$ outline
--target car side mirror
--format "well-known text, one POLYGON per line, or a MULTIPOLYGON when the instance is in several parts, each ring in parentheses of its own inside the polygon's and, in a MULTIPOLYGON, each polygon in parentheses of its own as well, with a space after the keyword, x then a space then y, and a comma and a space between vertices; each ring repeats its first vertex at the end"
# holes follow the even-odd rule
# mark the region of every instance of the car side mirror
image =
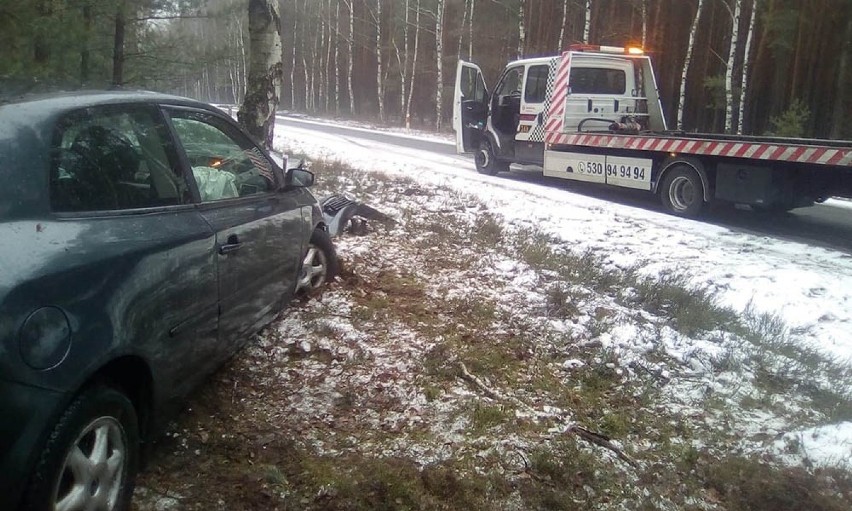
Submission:
POLYGON ((300 163, 300 167, 292 168, 287 170, 284 182, 285 182, 285 188, 289 189, 294 188, 304 188, 312 186, 315 181, 315 177, 313 173, 303 168, 300 163))

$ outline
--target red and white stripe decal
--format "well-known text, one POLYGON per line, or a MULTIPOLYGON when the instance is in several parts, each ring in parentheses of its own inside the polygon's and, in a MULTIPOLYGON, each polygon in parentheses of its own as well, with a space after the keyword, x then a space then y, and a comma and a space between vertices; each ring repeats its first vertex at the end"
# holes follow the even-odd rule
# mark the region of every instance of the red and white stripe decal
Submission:
POLYGON ((547 122, 545 125, 545 142, 552 144, 561 143, 565 143, 559 141, 565 136, 562 134, 565 103, 567 93, 571 56, 570 52, 564 52, 556 75, 553 92, 553 96, 550 107, 547 113, 547 122))
POLYGON ((852 166, 852 148, 833 148, 813 146, 701 140, 684 138, 671 138, 648 136, 549 133, 548 143, 555 144, 632 149, 646 151, 665 152, 753 159, 768 161, 783 161, 838 166, 852 166))

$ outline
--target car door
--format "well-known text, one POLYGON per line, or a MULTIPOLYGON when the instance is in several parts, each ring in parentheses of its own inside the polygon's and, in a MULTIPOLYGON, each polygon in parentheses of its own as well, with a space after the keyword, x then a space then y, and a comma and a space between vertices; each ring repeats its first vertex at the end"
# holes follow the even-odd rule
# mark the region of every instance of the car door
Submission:
POLYGON ((156 386, 154 398, 159 405, 185 394, 205 373, 204 347, 217 338, 218 306, 213 232, 196 210, 165 120, 156 105, 135 103, 91 107, 73 111, 59 118, 54 129, 49 177, 52 218, 40 224, 42 231, 38 245, 45 255, 38 264, 29 264, 19 278, 33 288, 21 288, 15 307, 26 309, 49 303, 67 312, 76 342, 63 364, 41 376, 43 384, 78 382, 105 362, 123 356, 141 357, 149 363, 156 386), (41 303, 27 303, 36 296, 41 303))
POLYGON ((480 68, 474 64, 459 60, 457 67, 453 108, 453 128, 456 134, 457 154, 463 154, 472 153, 478 149, 481 135, 486 123, 488 114, 488 91, 480 68))
POLYGON ((233 353, 250 334, 277 314, 282 304, 292 296, 299 270, 304 226, 302 211, 292 195, 276 192, 272 161, 229 119, 205 110, 170 107, 167 111, 194 184, 201 215, 209 224, 216 236, 220 309, 220 349, 228 354, 233 353))

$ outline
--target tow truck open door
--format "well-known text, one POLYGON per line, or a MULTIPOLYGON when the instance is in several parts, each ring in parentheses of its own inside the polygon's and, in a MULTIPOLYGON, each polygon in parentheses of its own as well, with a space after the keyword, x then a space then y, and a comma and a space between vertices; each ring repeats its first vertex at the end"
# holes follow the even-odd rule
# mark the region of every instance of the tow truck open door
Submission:
POLYGON ((459 60, 457 70, 455 86, 453 110, 453 128, 456 134, 457 153, 461 154, 475 152, 479 146, 488 113, 488 100, 489 96, 482 73, 480 68, 474 64, 459 60))

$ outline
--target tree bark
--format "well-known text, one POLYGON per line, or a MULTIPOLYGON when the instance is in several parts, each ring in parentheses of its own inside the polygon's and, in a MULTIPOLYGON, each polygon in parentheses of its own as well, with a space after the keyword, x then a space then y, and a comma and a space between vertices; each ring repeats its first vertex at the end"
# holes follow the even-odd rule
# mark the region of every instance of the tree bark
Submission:
POLYGON ((436 130, 440 132, 442 125, 442 104, 443 82, 443 32, 445 0, 438 0, 436 16, 436 26, 435 30, 436 42, 436 62, 437 68, 436 91, 436 130))
POLYGON ((734 8, 731 16, 732 22, 729 49, 726 67, 725 82, 725 93, 726 97, 725 108, 725 133, 732 133, 734 128, 734 104, 733 77, 734 67, 739 38, 739 26, 742 0, 733 0, 734 8))
POLYGON ((122 86, 124 81, 124 66, 125 56, 124 52, 125 38, 125 7, 123 1, 118 4, 115 16, 114 34, 113 41, 113 63, 112 86, 117 87, 122 86))
POLYGON ((836 139, 844 138, 844 128, 847 128, 847 133, 849 133, 847 126, 849 122, 848 110, 849 96, 848 83, 847 79, 852 69, 852 34, 852 16, 847 18, 843 45, 840 49, 839 64, 838 71, 836 77, 836 97, 832 116, 830 136, 836 139))
POLYGON ((469 28, 469 35, 468 58, 473 58, 473 54, 474 24, 475 0, 470 0, 470 12, 468 30, 469 28))
POLYGON ((415 16, 415 30, 414 43, 410 76, 410 81, 408 89, 408 96, 405 109, 405 123, 406 129, 410 129, 411 125, 411 104, 413 99, 414 83, 416 75, 417 61, 419 45, 421 8, 421 0, 417 0, 415 16))
POLYGON ((350 114, 354 116, 356 112, 353 88, 353 72, 354 50, 354 19, 353 0, 344 0, 349 10, 349 27, 348 50, 348 70, 347 74, 350 114))
POLYGON ((748 75, 750 68, 750 57, 756 18, 756 14, 759 7, 759 0, 753 0, 752 7, 744 52, 742 74, 741 85, 739 99, 737 130, 737 134, 742 134, 743 132, 745 113, 745 105, 748 92, 748 75))
POLYGON ((681 74, 679 99, 677 113, 677 129, 684 130, 683 119, 686 91, 686 82, 689 68, 693 53, 696 34, 697 32, 704 0, 698 0, 698 4, 695 16, 691 25, 689 39, 684 63, 681 74))
POLYGON ((590 36, 591 21, 592 7, 592 0, 585 0, 584 19, 583 44, 589 44, 590 36))
POLYGON ((338 1, 336 5, 335 21, 336 29, 335 28, 334 51, 334 64, 335 86, 335 96, 334 100, 335 110, 335 114, 339 116, 340 110, 340 86, 341 82, 340 77, 340 68, 339 64, 340 50, 340 4, 338 1))
POLYGON ((80 57, 80 86, 84 87, 89 83, 90 77, 91 57, 90 47, 91 41, 91 28, 93 19, 92 8, 91 4, 87 3, 83 6, 82 14, 83 16, 83 36, 80 57))
POLYGON ((526 37, 524 20, 525 16, 524 9, 525 0, 519 0, 518 27, 518 31, 519 37, 517 55, 519 59, 524 55, 525 47, 525 41, 526 37))
POLYGON ((296 56, 296 49, 298 42, 297 31, 299 26, 298 21, 299 16, 298 9, 298 0, 293 0, 293 13, 294 17, 293 24, 293 44, 291 56, 290 83, 291 109, 292 107, 295 111, 296 105, 295 88, 295 73, 297 61, 296 56))
POLYGON ((250 49, 248 88, 245 99, 238 113, 238 121, 253 137, 267 149, 272 147, 275 114, 278 106, 280 89, 283 72, 282 65, 283 60, 279 4, 277 0, 249 0, 248 9, 250 49))
POLYGON ((565 29, 567 22, 567 12, 568 0, 562 0, 562 15, 558 43, 557 47, 557 51, 562 52, 564 49, 564 41, 565 29))
POLYGON ((376 77, 379 117, 380 121, 384 122, 385 117, 384 108, 384 95, 382 69, 382 54, 381 50, 382 36, 381 26, 382 10, 382 0, 376 0, 376 14, 374 19, 376 27, 376 35, 375 39, 376 43, 377 71, 377 79, 376 77))

